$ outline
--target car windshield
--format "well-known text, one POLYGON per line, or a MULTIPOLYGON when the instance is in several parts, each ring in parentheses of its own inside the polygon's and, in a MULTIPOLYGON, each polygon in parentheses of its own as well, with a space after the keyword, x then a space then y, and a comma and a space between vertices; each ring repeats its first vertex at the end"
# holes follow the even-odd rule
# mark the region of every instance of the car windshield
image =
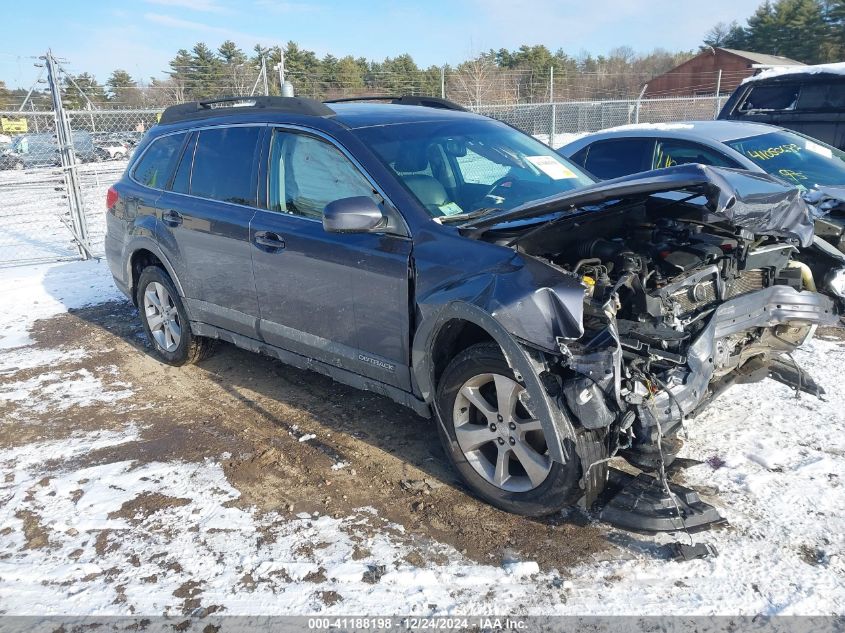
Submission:
POLYGON ((482 120, 476 121, 422 122, 363 128, 354 131, 380 158, 421 203, 433 217, 446 217, 490 209, 510 209, 524 203, 585 186, 594 182, 575 166, 535 139, 498 122, 482 120))
POLYGON ((789 182, 801 189, 811 189, 819 185, 845 185, 845 153, 837 149, 799 134, 785 131, 779 131, 761 135, 729 141, 726 144, 750 159, 766 172, 789 182))

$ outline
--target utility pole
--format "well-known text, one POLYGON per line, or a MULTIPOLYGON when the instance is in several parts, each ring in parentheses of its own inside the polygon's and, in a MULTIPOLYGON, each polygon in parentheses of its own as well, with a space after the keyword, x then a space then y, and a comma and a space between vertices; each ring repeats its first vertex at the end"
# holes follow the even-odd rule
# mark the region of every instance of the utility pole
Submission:
POLYGON ((649 84, 644 84, 638 96, 635 104, 634 115, 634 123, 638 124, 640 117, 641 103, 649 84))
POLYGON ((261 60, 261 74, 263 79, 264 95, 269 97, 269 87, 267 73, 266 62, 266 58, 262 53, 261 60))
POLYGON ((280 61, 274 68, 279 72, 280 95, 284 97, 293 97, 293 87, 291 83, 285 81, 284 60, 284 50, 279 47, 280 57, 280 61))
POLYGON ((550 68, 549 93, 551 115, 551 119, 549 135, 549 146, 554 148, 555 144, 556 114, 556 104, 554 100, 554 67, 553 64, 550 68))
POLYGON ((714 119, 718 117, 721 108, 721 104, 720 93, 721 89, 722 69, 719 69, 717 74, 715 96, 715 106, 714 119))
POLYGON ((440 71, 441 94, 441 98, 445 99, 445 66, 441 66, 440 71))
POLYGON ((76 242, 81 258, 87 260, 92 256, 88 242, 87 225, 84 210, 84 205, 80 187, 71 127, 63 106, 57 63, 50 49, 42 58, 45 62, 47 73, 47 78, 51 93, 56 125, 56 134, 71 221, 70 230, 76 242))

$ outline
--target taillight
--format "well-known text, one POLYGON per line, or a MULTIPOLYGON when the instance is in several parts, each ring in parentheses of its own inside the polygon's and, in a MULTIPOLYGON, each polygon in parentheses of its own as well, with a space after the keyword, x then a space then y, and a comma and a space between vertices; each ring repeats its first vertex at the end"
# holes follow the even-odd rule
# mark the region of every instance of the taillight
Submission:
POLYGON ((112 210, 117 202, 119 197, 118 193, 113 186, 108 188, 106 199, 106 204, 107 210, 112 210))

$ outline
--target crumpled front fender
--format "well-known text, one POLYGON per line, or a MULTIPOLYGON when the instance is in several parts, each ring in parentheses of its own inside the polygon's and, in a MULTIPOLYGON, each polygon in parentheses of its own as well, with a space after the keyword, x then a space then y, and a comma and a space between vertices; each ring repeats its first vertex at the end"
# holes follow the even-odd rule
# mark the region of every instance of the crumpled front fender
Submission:
POLYGON ((567 458, 562 438, 574 438, 574 431, 571 422, 542 384, 541 375, 547 368, 547 354, 559 354, 558 339, 579 339, 583 334, 583 310, 584 288, 575 276, 565 274, 537 260, 519 257, 507 265, 456 281, 450 281, 418 301, 420 321, 415 334, 412 349, 412 370, 417 388, 424 399, 436 407, 435 360, 437 355, 434 346, 443 327, 456 320, 474 324, 489 334, 503 351, 509 364, 527 389, 525 405, 542 423, 549 442, 551 455, 555 461, 565 462, 567 458))

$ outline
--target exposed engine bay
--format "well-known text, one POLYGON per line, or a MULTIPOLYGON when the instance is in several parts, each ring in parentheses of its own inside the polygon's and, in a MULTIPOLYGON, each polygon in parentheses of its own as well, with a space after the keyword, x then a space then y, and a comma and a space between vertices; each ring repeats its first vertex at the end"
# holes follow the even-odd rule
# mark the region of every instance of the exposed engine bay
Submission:
POLYGON ((541 231, 496 231, 496 239, 578 278, 584 287, 583 336, 575 340, 560 340, 559 376, 562 406, 584 429, 607 430, 608 453, 620 453, 635 465, 648 471, 673 458, 678 444, 671 439, 686 418, 693 417, 724 389, 737 382, 751 382, 774 376, 802 391, 816 392, 817 387, 791 360, 789 353, 811 336, 817 324, 836 322, 835 310, 830 300, 817 293, 812 268, 798 259, 799 243, 781 236, 762 235, 685 208, 685 202, 653 198, 633 205, 620 203, 597 213, 583 213, 548 225, 541 231))
MULTIPOLYGON (((657 440, 658 423, 664 422, 663 435, 673 432, 683 418, 692 415, 707 400, 693 401, 708 395, 696 391, 693 400, 672 395, 672 387, 690 383, 688 366, 691 346, 704 331, 718 306, 732 299, 777 285, 799 290, 813 282, 809 268, 790 258, 797 249, 791 244, 691 222, 668 218, 637 217, 629 211, 620 226, 610 226, 607 220, 584 232, 601 234, 570 245, 550 261, 580 276, 585 286, 585 336, 579 346, 580 355, 618 343, 623 366, 618 395, 639 414, 623 431, 626 435, 619 447, 657 440), (658 412, 655 395, 662 392, 669 396, 669 406, 658 412)), ((707 360, 711 384, 755 358, 760 366, 768 365, 774 356, 791 350, 805 340, 812 330, 809 324, 752 327, 720 336, 707 360)), ((612 417, 599 405, 585 406, 585 392, 601 386, 586 376, 566 385, 564 393, 570 410, 587 427, 612 417)))

